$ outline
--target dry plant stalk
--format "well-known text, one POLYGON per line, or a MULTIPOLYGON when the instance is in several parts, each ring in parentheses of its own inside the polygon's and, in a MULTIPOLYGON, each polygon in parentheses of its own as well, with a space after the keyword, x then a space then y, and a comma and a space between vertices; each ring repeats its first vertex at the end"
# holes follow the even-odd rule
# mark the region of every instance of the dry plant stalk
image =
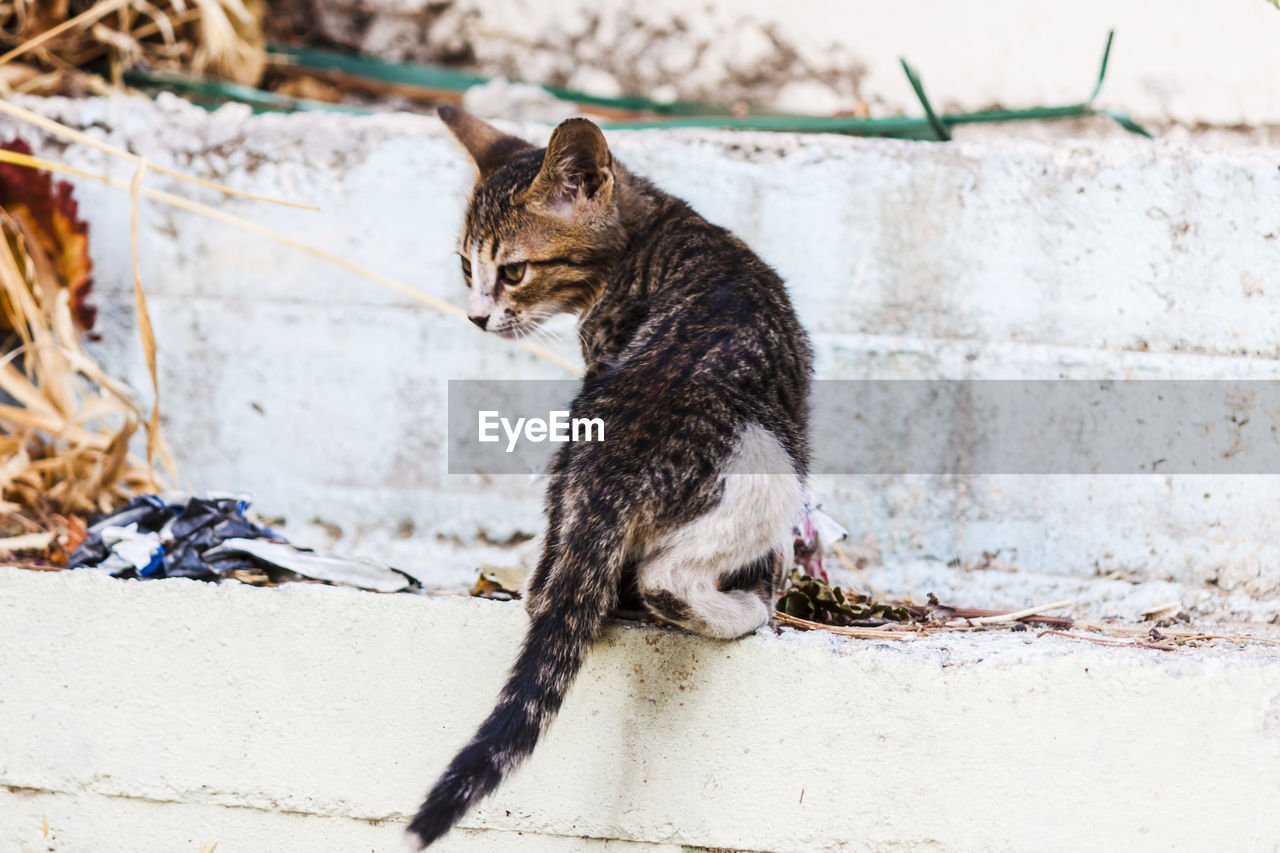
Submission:
POLYGON ((21 405, 0 404, 0 483, 0 511, 23 514, 39 522, 55 513, 89 515, 108 511, 140 490, 156 490, 160 485, 148 467, 129 455, 129 443, 143 414, 127 388, 105 376, 81 346, 68 292, 60 287, 52 292, 37 276, 49 263, 41 248, 6 211, 0 214, 0 308, 20 344, 4 355, 0 375, 0 389, 21 405))
POLYGON ((775 609, 773 616, 778 624, 805 630, 824 630, 837 635, 862 639, 902 640, 915 633, 923 633, 918 626, 906 626, 897 630, 886 628, 867 628, 831 625, 791 616, 775 609))
POLYGON ((213 75, 248 85, 255 85, 261 78, 266 66, 265 38, 262 27, 263 5, 260 0, 194 0, 201 13, 199 24, 200 38, 192 60, 193 70, 213 75))
POLYGON ((1064 609, 1072 606, 1074 602, 1069 599, 1048 604, 1011 612, 973 618, 966 621, 973 625, 984 625, 1018 621, 1027 617, 1038 615, 1051 610, 1064 609))

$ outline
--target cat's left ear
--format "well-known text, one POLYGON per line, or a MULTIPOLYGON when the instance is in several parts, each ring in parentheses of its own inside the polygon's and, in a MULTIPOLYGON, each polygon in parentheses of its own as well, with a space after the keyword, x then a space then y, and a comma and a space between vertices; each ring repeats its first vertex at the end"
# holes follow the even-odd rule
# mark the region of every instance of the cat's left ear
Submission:
POLYGON ((437 113, 453 135, 467 150, 479 170, 479 176, 482 181, 516 154, 533 149, 533 146, 521 139, 506 134, 484 121, 456 107, 444 105, 437 108, 437 113))
POLYGON ((525 202, 564 216, 586 213, 605 209, 612 199, 615 178, 612 157, 601 130, 592 122, 583 118, 572 118, 561 123, 554 131, 548 144, 541 170, 524 196, 525 202))

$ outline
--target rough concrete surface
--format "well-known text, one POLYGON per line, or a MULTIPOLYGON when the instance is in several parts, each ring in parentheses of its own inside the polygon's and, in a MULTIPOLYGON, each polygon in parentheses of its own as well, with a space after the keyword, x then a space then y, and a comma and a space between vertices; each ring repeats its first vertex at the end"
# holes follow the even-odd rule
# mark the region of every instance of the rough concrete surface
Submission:
POLYGON ((904 56, 919 70, 933 105, 943 110, 1072 104, 1086 99, 1095 79, 1107 30, 1118 31, 1102 105, 1128 111, 1145 120, 1230 126, 1280 124, 1280 89, 1270 84, 1280 15, 1263 0, 1208 4, 1191 0, 1144 0, 1119 4, 1102 0, 1062 3, 997 0, 964 4, 917 0, 906 15, 900 5, 858 0, 813 0, 783 4, 759 0, 718 0, 701 4, 658 0, 640 6, 616 0, 290 0, 289 5, 310 8, 308 34, 390 59, 452 63, 532 82, 567 85, 601 95, 628 93, 719 102, 745 101, 758 107, 788 112, 828 113, 868 106, 875 115, 922 112, 898 62, 904 56))
MULTIPOLYGON (((632 132, 609 135, 620 158, 742 236, 783 273, 817 350, 819 378, 1273 378, 1278 370, 1274 316, 1280 311, 1280 222, 1273 202, 1280 182, 1272 149, 1209 150, 1141 140, 935 144, 762 134, 632 132)), ((191 487, 250 490, 266 514, 285 517, 290 535, 397 561, 435 584, 460 586, 476 563, 503 555, 471 548, 537 533, 541 485, 527 478, 447 476, 443 448, 447 378, 557 378, 563 370, 348 272, 261 237, 151 203, 142 217, 142 269, 158 340, 164 424, 191 487)), ((1280 479, 1260 476, 974 476, 819 478, 816 488, 869 564, 893 572, 922 560, 982 571, 994 562, 1029 573, 1021 604, 1042 603, 1035 575, 1181 583, 1206 614, 1240 616, 1249 608, 1214 609, 1230 593, 1269 603, 1280 590, 1280 553, 1275 545, 1280 479)), ((452 247, 472 168, 434 118, 394 115, 359 118, 331 115, 255 116, 232 106, 210 114, 168 97, 156 103, 124 99, 28 102, 163 164, 250 190, 316 204, 320 214, 225 198, 154 176, 148 180, 317 245, 448 300, 462 299, 452 247)), ((142 390, 149 386, 133 320, 126 193, 77 179, 81 209, 90 221, 103 342, 94 348, 108 367, 142 390)), ((128 179, 130 168, 80 146, 64 146, 6 121, 45 154, 128 179)), ((526 124, 517 130, 538 139, 548 128, 526 124)))
MULTIPOLYGON (((726 644, 666 630, 616 623, 609 627, 549 733, 530 761, 438 849, 448 851, 675 853, 681 845, 785 853, 924 849, 941 851, 1055 849, 1196 850, 1272 849, 1280 841, 1280 651, 1261 646, 1161 651, 1105 648, 1033 633, 941 636, 898 643, 841 639, 826 633, 764 632, 726 644)), ((432 779, 490 707, 526 624, 520 605, 452 597, 384 596, 311 584, 265 589, 184 581, 124 582, 87 571, 50 574, 0 568, 0 821, 0 849, 171 853, 217 842, 220 853, 399 850, 399 829, 432 779), (42 814, 50 820, 51 839, 41 838, 42 814)))

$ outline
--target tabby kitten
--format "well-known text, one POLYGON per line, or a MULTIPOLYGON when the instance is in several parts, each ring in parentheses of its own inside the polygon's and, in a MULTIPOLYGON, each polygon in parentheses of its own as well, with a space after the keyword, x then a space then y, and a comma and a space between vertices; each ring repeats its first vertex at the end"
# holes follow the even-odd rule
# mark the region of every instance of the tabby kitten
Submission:
POLYGON ((458 243, 471 320, 481 329, 514 338, 556 312, 576 312, 586 374, 570 416, 604 419, 605 441, 562 444, 549 469, 546 541, 524 596, 531 623, 522 649, 493 712, 431 790, 408 832, 417 850, 437 840, 529 753, 559 707, 607 615, 621 602, 638 603, 663 620, 709 637, 728 640, 751 632, 770 621, 775 565, 791 552, 791 526, 800 510, 807 465, 807 401, 812 353, 779 276, 741 241, 614 161, 599 127, 582 118, 559 124, 545 149, 537 148, 453 107, 441 107, 440 116, 480 170, 458 243))

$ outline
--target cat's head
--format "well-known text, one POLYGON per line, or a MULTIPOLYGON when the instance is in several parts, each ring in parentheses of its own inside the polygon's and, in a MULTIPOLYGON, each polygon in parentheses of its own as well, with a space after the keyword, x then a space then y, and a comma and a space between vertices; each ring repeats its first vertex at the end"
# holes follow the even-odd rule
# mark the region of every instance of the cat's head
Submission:
POLYGON ((618 171, 599 127, 585 119, 570 119, 557 126, 546 148, 541 150, 459 109, 447 106, 438 108, 441 119, 469 153, 478 168, 477 183, 470 199, 458 248, 461 268, 469 289, 467 314, 479 328, 514 338, 555 314, 584 311, 593 303, 618 256, 624 238, 618 210, 618 171))

